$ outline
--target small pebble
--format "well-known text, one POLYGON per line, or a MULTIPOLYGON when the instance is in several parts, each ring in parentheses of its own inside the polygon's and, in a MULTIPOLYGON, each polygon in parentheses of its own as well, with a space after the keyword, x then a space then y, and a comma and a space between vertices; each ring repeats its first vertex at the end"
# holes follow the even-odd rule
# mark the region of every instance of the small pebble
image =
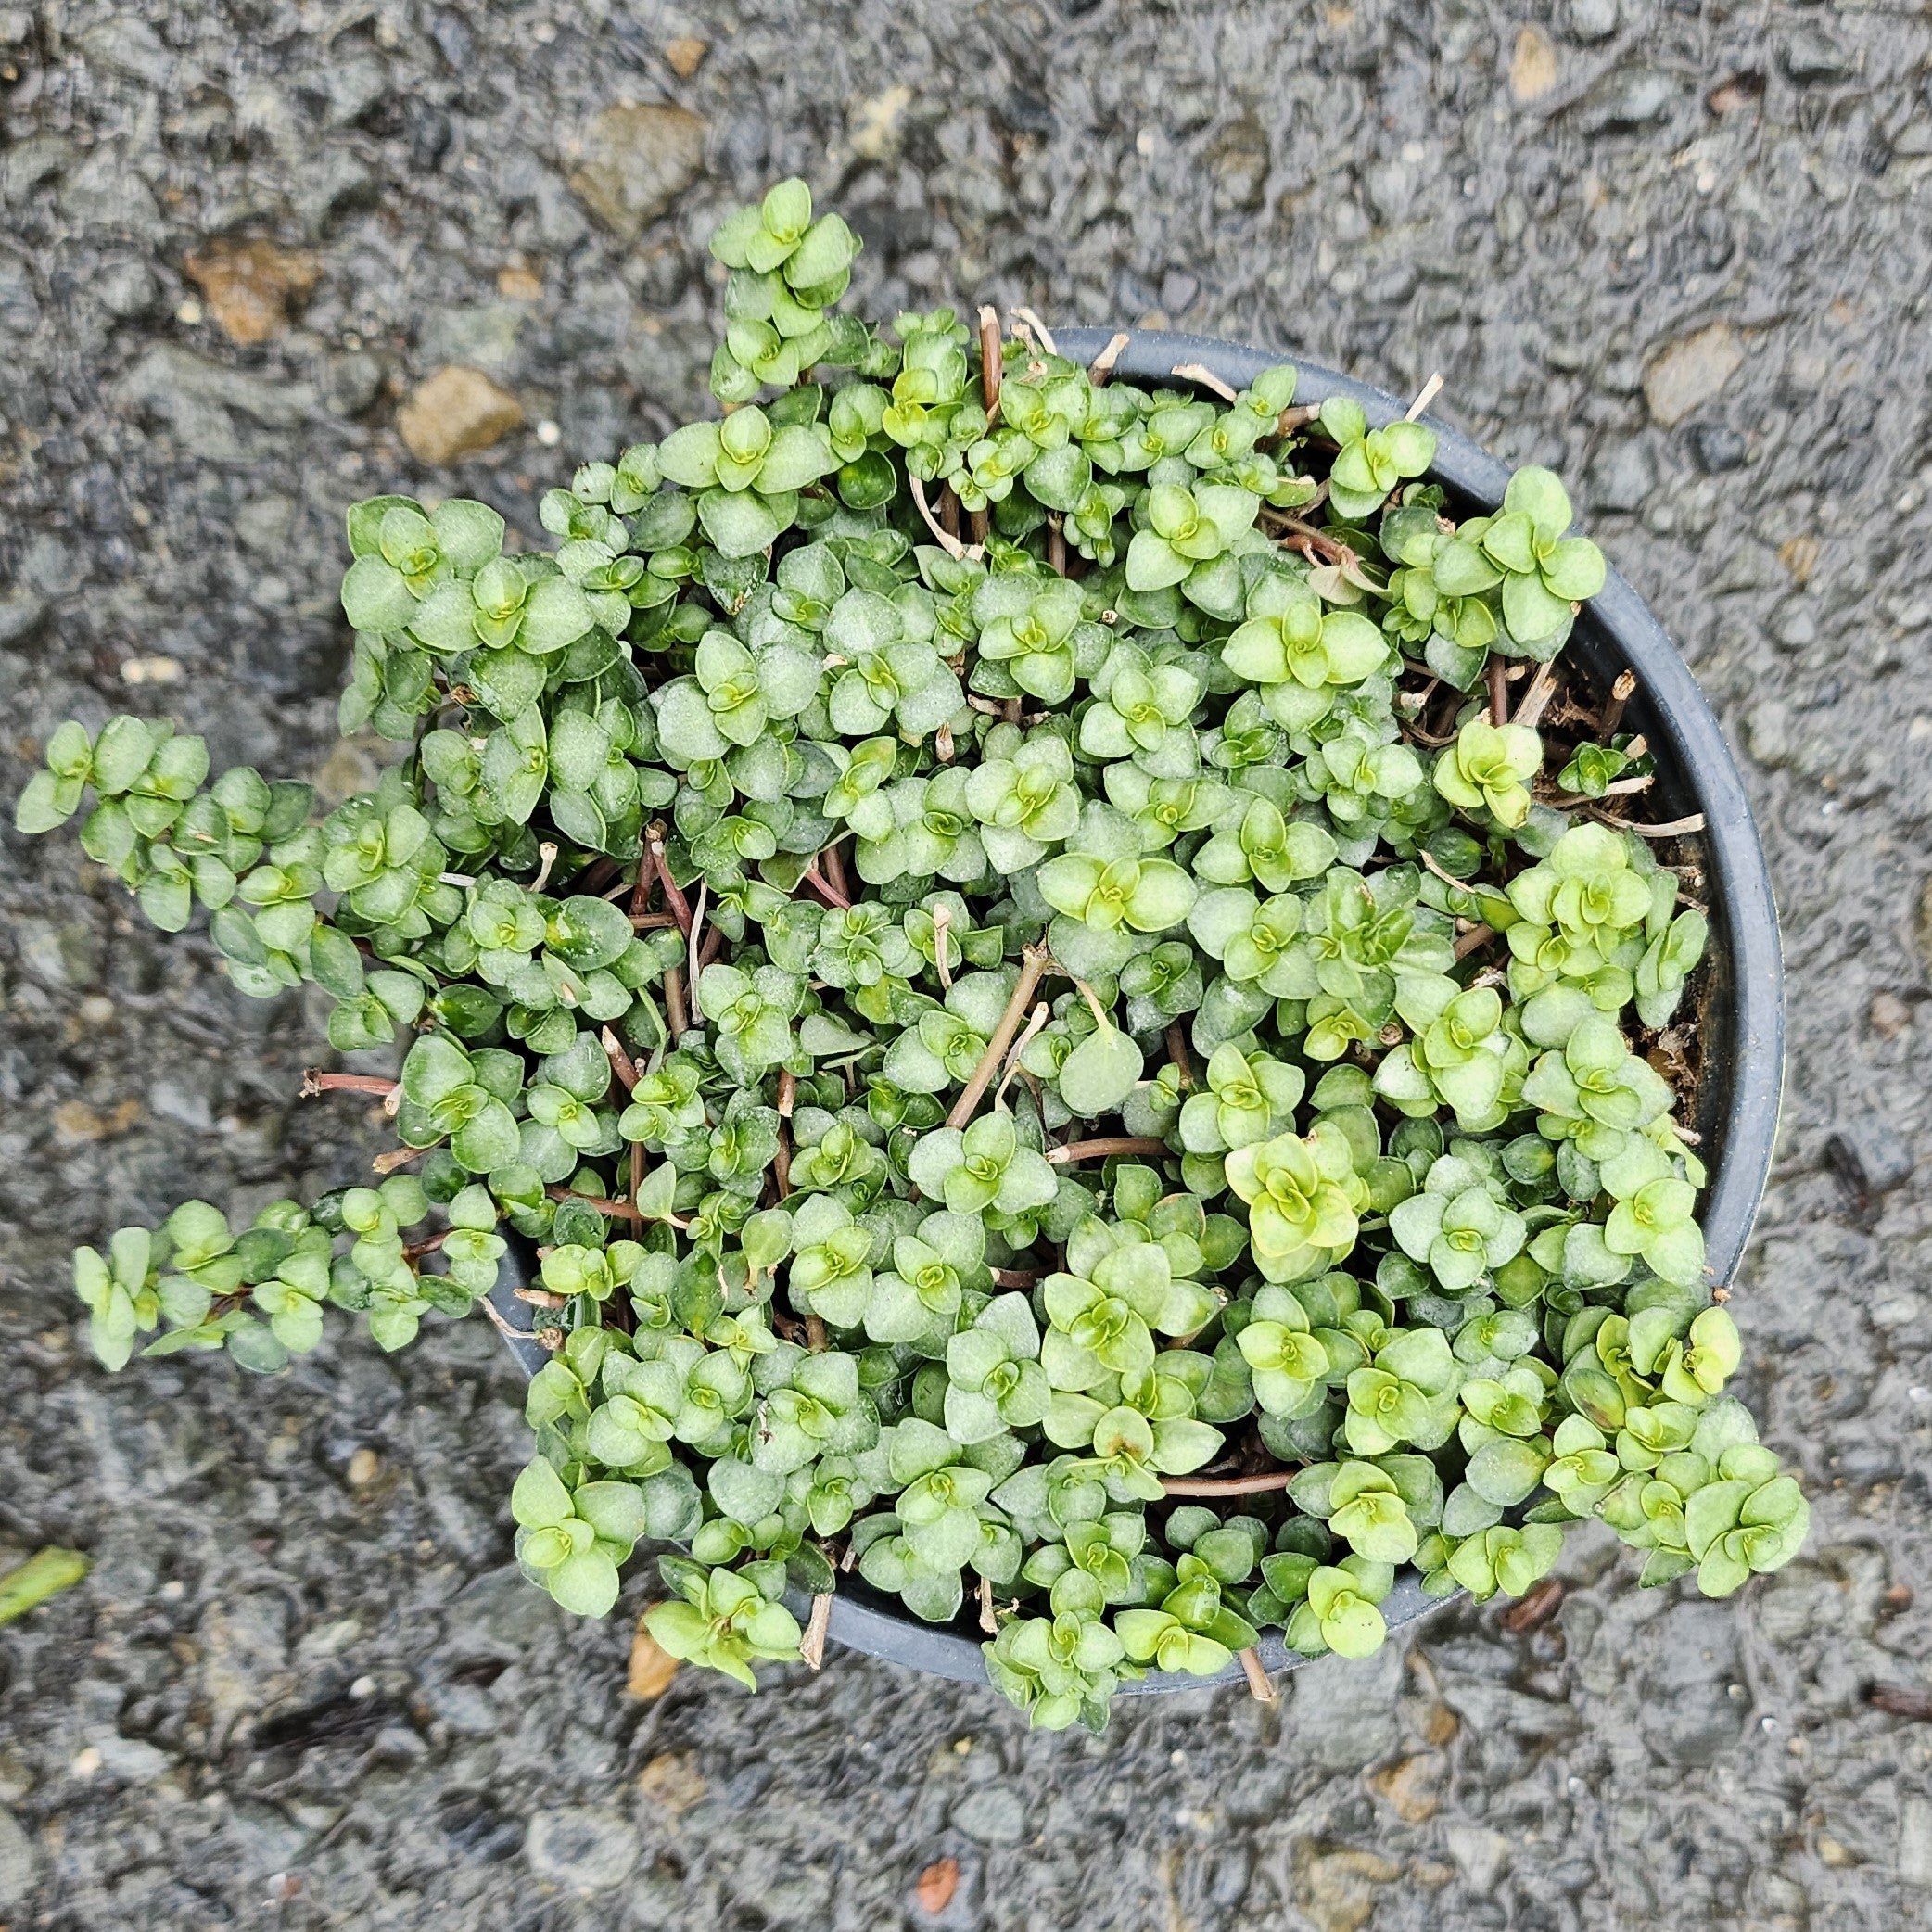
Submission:
POLYGON ((1870 1023, 1880 1036, 1888 1039, 1895 1037, 1912 1023, 1912 1010, 1907 1002, 1891 991, 1881 991, 1873 998, 1869 1010, 1870 1023))

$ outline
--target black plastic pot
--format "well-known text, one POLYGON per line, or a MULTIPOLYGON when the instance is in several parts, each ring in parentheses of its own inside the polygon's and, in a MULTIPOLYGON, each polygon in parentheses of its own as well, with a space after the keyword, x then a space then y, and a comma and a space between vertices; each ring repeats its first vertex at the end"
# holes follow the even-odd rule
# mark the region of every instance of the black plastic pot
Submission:
MULTIPOLYGON (((1706 829, 1682 841, 1702 869, 1712 926, 1709 952, 1698 980, 1702 1061, 1693 1119, 1712 1179, 1701 1204, 1710 1279, 1728 1283, 1743 1254, 1770 1170, 1783 1083, 1784 1020, 1781 948, 1765 859, 1737 771, 1720 728, 1670 638, 1631 586, 1612 568, 1603 591, 1586 606, 1568 650, 1593 685, 1604 690, 1625 668, 1639 680, 1624 716, 1647 737, 1659 771, 1653 797, 1659 821, 1702 813, 1706 829)), ((1138 330, 1113 363, 1120 378, 1174 386, 1177 367, 1197 364, 1235 388, 1283 360, 1298 369, 1297 402, 1351 397, 1376 426, 1404 414, 1405 405, 1381 391, 1295 357, 1183 334, 1138 330)), ((985 1681, 982 1636, 967 1612, 953 1626, 926 1625, 855 1577, 841 1580, 828 1634, 848 1647, 932 1674, 961 1681, 985 1681)), ((1438 439, 1433 476, 1469 515, 1499 507, 1510 468, 1445 425, 1429 417, 1438 439)), ((1382 1608, 1391 1628, 1413 1622, 1443 1600, 1426 1597, 1414 1572, 1403 1576, 1382 1608)), ((1101 353, 1111 330, 1068 327, 1056 335, 1060 352, 1085 363, 1101 353)), ((1272 1631, 1262 1639, 1261 1660, 1271 1672, 1306 1662, 1272 1631)), ((1121 1688, 1130 1694, 1198 1687, 1204 1680, 1159 1672, 1121 1688)), ((508 1270, 495 1298, 502 1313, 520 1325, 527 1305, 513 1300, 508 1270)), ((545 1357, 533 1342, 508 1343, 530 1373, 545 1357)), ((1240 1668, 1232 1664, 1214 1683, 1237 1680, 1240 1668)))

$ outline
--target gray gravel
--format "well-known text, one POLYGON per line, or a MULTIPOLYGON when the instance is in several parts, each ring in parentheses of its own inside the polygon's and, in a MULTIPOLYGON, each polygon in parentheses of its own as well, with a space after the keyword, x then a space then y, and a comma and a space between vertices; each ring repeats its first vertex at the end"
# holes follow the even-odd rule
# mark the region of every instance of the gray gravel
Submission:
POLYGON ((715 289, 700 243, 719 208, 799 169, 864 232, 863 306, 1001 299, 1063 321, 1149 321, 1287 346, 1401 391, 1443 370, 1443 414, 1510 457, 1560 467, 1602 541, 1678 635, 1738 747, 1771 850, 1798 987, 1782 1160, 1737 1295, 1749 1393, 1816 1497, 1809 1557, 1726 1606, 1646 1593, 1608 1540, 1579 1539, 1559 1618, 1528 1638, 1462 1605, 1366 1666, 1312 1666, 1273 1712, 1233 1692, 1124 1704, 1105 1739, 1029 1737, 1000 1703, 852 1657, 775 1677, 756 1701, 686 1672, 653 1705, 622 1693, 628 1620, 574 1627, 507 1567, 516 1379, 479 1323, 393 1361, 350 1343, 268 1385, 200 1363, 108 1380, 85 1361, 64 1284, 67 1246, 197 1191, 246 1201, 343 1177, 381 1138, 351 1103, 292 1103, 318 1012, 234 997, 200 939, 159 944, 63 842, 8 842, 0 889, 1 1559, 56 1540, 95 1554, 88 1582, 0 1634, 0 1923, 29 1927, 1868 1927, 1932 1918, 1932 1730, 1863 1707, 1870 1680, 1932 1688, 1927 1447, 1932 744, 1926 201, 1932 27, 1920 8, 1570 0, 1534 28, 1495 5, 845 4, 612 6, 46 1, 0 6, 0 778, 9 797, 61 717, 167 709, 235 756, 352 787, 382 748, 332 750, 340 504, 381 488, 480 494, 527 522, 531 486, 697 408, 715 289), (220 237, 271 239, 315 280, 240 346, 184 270, 220 237), (447 364, 477 372, 443 447, 525 425, 441 470, 413 461, 396 426, 416 387, 447 364), (916 1875, 950 1854, 961 1880, 937 1920, 913 1902, 916 1875))

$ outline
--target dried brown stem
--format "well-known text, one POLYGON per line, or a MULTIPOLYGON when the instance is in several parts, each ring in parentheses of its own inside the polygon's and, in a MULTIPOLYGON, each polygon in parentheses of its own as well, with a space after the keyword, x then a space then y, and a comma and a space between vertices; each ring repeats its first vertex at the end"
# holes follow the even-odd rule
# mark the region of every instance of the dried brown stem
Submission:
POLYGON ((1057 343, 1051 330, 1031 308, 1016 305, 1012 311, 1013 317, 1031 330, 1040 349, 1049 355, 1058 354, 1057 343))
POLYGON ((979 1624, 984 1633, 998 1636, 998 1623, 995 1609, 993 1583, 990 1577, 982 1574, 979 1580, 978 1590, 979 1624))
POLYGON ((546 1187, 546 1197, 565 1203, 572 1201, 588 1206, 606 1217, 640 1222, 645 1218, 634 1202, 612 1201, 602 1197, 578 1193, 558 1185, 546 1187))
POLYGON ((552 1311, 561 1310, 568 1305, 568 1297, 540 1288, 526 1286, 512 1290, 514 1298, 531 1306, 552 1311))
POLYGON ((1492 724, 1500 727, 1509 721, 1509 702, 1507 685, 1507 666, 1502 657, 1492 654, 1487 666, 1488 698, 1492 724))
POLYGON ((301 1098, 312 1098, 327 1092, 349 1092, 388 1098, 398 1089, 399 1081, 388 1077, 329 1072, 311 1068, 304 1070, 301 1098))
POLYGON ((1115 333, 1088 367, 1088 379, 1095 388, 1102 387, 1110 380, 1119 358, 1130 341, 1130 335, 1125 331, 1115 333))
POLYGON ((606 1025, 600 1032, 600 1042, 611 1064, 615 1075, 627 1093, 633 1092, 639 1077, 638 1069, 613 1029, 606 1025))
POLYGON ((802 876, 800 883, 810 888, 830 906, 847 910, 851 904, 850 899, 839 892, 819 872, 815 864, 807 868, 802 876))
POLYGON ((982 305, 978 311, 977 323, 982 362, 981 373, 983 405, 990 420, 998 404, 1003 370, 1003 350, 1000 328, 997 311, 989 305, 982 305))
POLYGON ((1170 1496, 1235 1496, 1263 1493, 1287 1488, 1300 1470, 1283 1468, 1265 1471, 1247 1476, 1228 1478, 1200 1478, 1179 1477, 1163 1479, 1163 1493, 1170 1496))
POLYGON ((682 968, 677 964, 667 968, 664 978, 664 986, 667 1024, 674 1038, 682 1035, 689 1028, 682 968))
POLYGON ((1265 1672, 1256 1648, 1251 1646, 1243 1648, 1238 1653, 1251 1695, 1255 1701, 1265 1704, 1274 1704, 1279 1700, 1277 1689, 1265 1672))
POLYGON ((970 553, 956 535, 948 532, 934 515, 926 496, 922 479, 911 475, 909 478, 915 505, 932 536, 947 555, 956 560, 964 560, 970 553))
POLYGON ((1061 518, 1058 514, 1049 514, 1047 520, 1046 558, 1049 567, 1058 575, 1066 576, 1068 567, 1068 554, 1061 518))
POLYGON ((1169 1056, 1178 1072, 1183 1091, 1192 1091, 1196 1086, 1196 1077, 1188 1051, 1185 1030, 1180 1020, 1170 1023, 1165 1031, 1165 1039, 1169 1056))
POLYGON ((947 1116, 946 1126, 961 1130, 971 1120, 977 1106, 1003 1063, 1007 1051, 1020 1029, 1037 984, 1052 960, 1044 947, 1027 946, 1023 954, 1021 972, 1006 1009, 969 1081, 947 1116))
MULTIPOLYGON (((554 1201, 581 1201, 585 1207, 595 1207, 597 1213, 613 1221, 642 1221, 646 1218, 636 1201, 607 1201, 599 1194, 571 1194, 570 1189, 559 1188, 542 1190, 554 1201)), ((689 1226, 688 1221, 681 1221, 672 1214, 667 1214, 664 1218, 678 1229, 689 1226)))
POLYGON ((655 821, 646 829, 646 845, 664 899, 680 932, 688 934, 692 928, 692 914, 689 901, 671 875, 665 849, 666 828, 661 821, 655 821))
POLYGON ((852 902, 852 890, 841 849, 844 838, 834 839, 820 854, 823 875, 835 890, 845 897, 848 905, 852 902))
POLYGON ((1116 1156, 1166 1156, 1172 1151, 1163 1140, 1150 1137, 1120 1135, 1071 1142, 1049 1150, 1047 1156, 1049 1163, 1058 1165, 1116 1156))
POLYGON ((1454 947, 1454 956, 1458 961, 1480 949, 1496 936, 1494 930, 1486 924, 1475 924, 1458 936, 1454 947))
POLYGON ((1517 711, 1515 721, 1532 729, 1538 726, 1555 693, 1557 685, 1556 674, 1551 664, 1539 667, 1517 711))
POLYGON ((818 1671, 822 1666, 824 1650, 834 1596, 831 1592, 814 1595, 807 1622, 801 1637, 800 1655, 808 1667, 818 1671))
MULTIPOLYGON (((374 1158, 370 1165, 375 1173, 387 1176, 407 1165, 431 1150, 430 1147, 420 1148, 398 1147, 374 1158)), ((441 1145, 440 1139, 431 1146, 441 1145)))
POLYGON ((1190 381, 1231 403, 1238 400, 1238 392, 1201 363, 1185 363, 1173 366, 1170 374, 1175 377, 1190 381))
POLYGON ((531 1331, 518 1328, 507 1321, 490 1302, 486 1297, 480 1304, 486 1316, 495 1328, 505 1337, 519 1341, 528 1341, 538 1339, 531 1331))
POLYGON ((700 972, 700 944, 708 900, 708 881, 701 879, 692 922, 686 932, 688 970, 692 985, 696 987, 700 972))
MULTIPOLYGON (((1654 774, 1613 782, 1606 787, 1602 796, 1607 798, 1639 794, 1650 789, 1655 782, 1654 774)), ((1572 808, 1597 803, 1590 794, 1563 793, 1553 794, 1550 802, 1562 808, 1572 808)))
POLYGON ((1024 1029, 1016 1039, 1005 1058, 999 1081, 994 1094, 995 1107, 1001 1105, 1006 1088, 1026 1048, 1049 1021, 1049 1010, 1045 1000, 1036 1003, 1024 1029))
POLYGON ((447 1229, 438 1234, 404 1247, 402 1253, 405 1262, 413 1263, 441 1249, 451 1231, 447 1229))
POLYGON ((1438 372, 1431 375, 1405 413, 1405 420, 1411 422, 1417 421, 1425 412, 1443 387, 1443 376, 1438 372))
POLYGON ((1640 823, 1595 807, 1585 807, 1586 815, 1614 828, 1633 833, 1647 839, 1662 839, 1702 832, 1708 828, 1705 814, 1696 813, 1674 820, 1654 824, 1640 823))
POLYGON ((1597 727, 1598 743, 1607 743, 1621 722, 1624 706, 1636 691, 1639 681, 1634 672, 1625 669, 1615 680, 1597 727))

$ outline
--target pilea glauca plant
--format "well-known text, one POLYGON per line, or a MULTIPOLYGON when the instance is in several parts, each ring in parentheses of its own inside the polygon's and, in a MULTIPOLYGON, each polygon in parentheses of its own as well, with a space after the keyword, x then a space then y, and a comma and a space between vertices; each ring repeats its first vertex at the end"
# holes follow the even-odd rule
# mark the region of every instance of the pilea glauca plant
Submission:
POLYGON ((728 327, 712 372, 724 415, 582 468, 538 506, 553 549, 522 549, 484 504, 380 497, 350 510, 342 604, 356 641, 340 724, 398 745, 377 786, 318 818, 307 786, 210 768, 202 742, 133 716, 56 731, 17 818, 32 833, 82 815, 80 842, 170 932, 202 915, 236 985, 265 997, 311 980, 334 998, 330 1046, 395 1054, 397 1076, 316 1072, 311 1088, 382 1094, 400 1139, 374 1183, 266 1208, 244 1227, 200 1201, 76 1254, 75 1280, 101 1360, 210 1350, 273 1373, 344 1309, 397 1349, 427 1316, 487 1311, 511 1241, 540 1259, 514 1303, 549 1354, 527 1397, 533 1452, 510 1497, 522 1568, 569 1611, 606 1613, 637 1543, 673 1544, 648 1626, 667 1651, 752 1683, 756 1661, 815 1655, 842 1574, 934 1621, 978 1618, 992 1681, 1042 1727, 1103 1722, 1113 1689, 1150 1670, 1214 1675, 1275 1626, 1300 1653, 1374 1651, 1400 1569, 1431 1593, 1521 1594, 1551 1569, 1569 1524, 1595 1517, 1644 1554, 1643 1580, 1726 1595, 1799 1547, 1807 1505, 1727 1387, 1740 1337, 1706 1281, 1678 1004, 1705 948, 1706 919, 1637 824, 1650 758, 1564 667, 1562 646, 1605 570, 1554 474, 1519 470, 1497 515, 1454 519, 1419 420, 1370 428, 1354 402, 1300 408, 1285 365, 1233 394, 1191 370, 1146 389, 1066 359, 1036 321, 909 312, 879 328, 836 312, 858 244, 792 181, 719 229, 728 327))

